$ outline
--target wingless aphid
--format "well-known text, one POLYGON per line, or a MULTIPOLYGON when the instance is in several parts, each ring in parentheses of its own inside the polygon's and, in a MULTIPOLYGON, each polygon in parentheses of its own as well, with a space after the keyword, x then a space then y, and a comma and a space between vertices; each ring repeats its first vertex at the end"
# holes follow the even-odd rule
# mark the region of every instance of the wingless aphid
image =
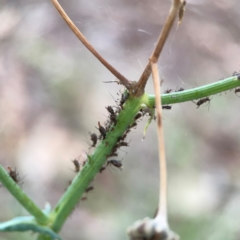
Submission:
POLYGON ((184 91, 185 89, 181 87, 174 92, 177 92, 184 91))
POLYGON ((172 92, 172 89, 166 89, 164 92, 164 94, 167 94, 172 92))
POLYGON ((92 143, 91 147, 95 147, 97 143, 97 141, 98 139, 96 134, 94 133, 90 133, 92 143))
POLYGON ((106 108, 111 115, 115 115, 115 113, 112 107, 110 106, 106 107, 106 108))
POLYGON ((86 188, 85 192, 87 193, 95 188, 92 186, 90 186, 86 188))
POLYGON ((80 170, 80 164, 78 160, 75 159, 73 160, 72 161, 75 167, 75 171, 77 174, 80 170))
POLYGON ((210 102, 211 99, 208 97, 200 99, 196 104, 198 109, 202 104, 204 104, 206 102, 210 102))
POLYGON ((120 142, 116 145, 117 147, 118 148, 123 146, 128 147, 129 145, 129 143, 127 142, 122 141, 120 142))
POLYGON ((117 168, 122 169, 122 162, 119 160, 108 160, 107 162, 107 166, 110 165, 112 165, 117 168))
POLYGON ((142 117, 142 114, 140 113, 138 113, 134 118, 135 121, 142 117))
POLYGON ((162 110, 163 109, 171 110, 172 106, 162 106, 162 110))
POLYGON ((121 108, 123 108, 123 105, 128 98, 129 97, 129 93, 128 92, 124 92, 123 94, 122 92, 120 103, 121 108))
POLYGON ((235 90, 235 94, 236 93, 240 92, 240 88, 236 88, 235 90))
POLYGON ((106 132, 105 128, 101 126, 100 122, 98 122, 99 129, 98 127, 98 129, 101 135, 100 138, 101 136, 104 140, 106 136, 106 132))
POLYGON ((9 176, 17 183, 19 182, 19 176, 18 178, 19 175, 16 170, 16 167, 14 171, 11 167, 7 167, 9 176))

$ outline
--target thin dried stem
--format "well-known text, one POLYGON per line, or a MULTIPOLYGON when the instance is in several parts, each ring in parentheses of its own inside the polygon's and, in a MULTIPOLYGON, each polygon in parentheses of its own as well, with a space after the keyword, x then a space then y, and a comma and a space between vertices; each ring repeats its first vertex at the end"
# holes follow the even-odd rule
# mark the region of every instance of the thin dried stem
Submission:
POLYGON ((140 78, 133 91, 135 91, 132 93, 136 96, 141 96, 144 92, 145 87, 148 80, 151 74, 151 62, 157 62, 158 60, 164 45, 172 27, 175 19, 178 14, 179 10, 182 5, 181 1, 179 0, 172 0, 172 5, 170 10, 166 21, 158 39, 156 46, 151 56, 150 57, 149 61, 142 74, 140 78))
POLYGON ((127 79, 120 73, 110 64, 97 52, 84 36, 72 21, 68 16, 57 0, 51 0, 53 4, 59 13, 68 25, 73 32, 88 50, 105 66, 121 83, 123 85, 128 89, 132 88, 131 87, 131 82, 127 79))
POLYGON ((163 218, 164 216, 167 221, 167 174, 166 157, 165 153, 164 134, 162 122, 162 107, 160 93, 160 83, 158 70, 157 63, 152 61, 151 64, 152 73, 153 75, 154 91, 156 98, 160 101, 156 101, 157 125, 158 139, 159 159, 160 185, 160 189, 159 204, 157 218, 160 214, 163 218))

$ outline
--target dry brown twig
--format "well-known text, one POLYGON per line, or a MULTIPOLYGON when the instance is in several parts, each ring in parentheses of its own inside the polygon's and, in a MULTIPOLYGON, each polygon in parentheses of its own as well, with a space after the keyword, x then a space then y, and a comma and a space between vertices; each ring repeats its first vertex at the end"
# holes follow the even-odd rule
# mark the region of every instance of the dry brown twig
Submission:
POLYGON ((155 49, 154 49, 152 54, 149 59, 149 61, 142 74, 135 88, 135 92, 133 94, 136 96, 141 96, 144 92, 145 87, 148 80, 151 74, 151 62, 157 62, 158 60, 164 45, 172 27, 176 17, 179 13, 180 7, 186 4, 186 2, 185 1, 181 2, 180 0, 174 0, 173 2, 172 0, 172 5, 165 23, 163 28, 158 39, 155 49))
POLYGON ((157 123, 158 140, 159 158, 160 187, 159 196, 159 205, 156 217, 154 219, 146 218, 142 220, 137 221, 132 227, 128 228, 128 234, 132 240, 136 239, 141 240, 147 239, 158 240, 176 240, 180 238, 172 231, 170 229, 168 225, 167 212, 167 173, 166 158, 164 140, 164 135, 162 121, 162 111, 160 83, 158 68, 157 63, 159 57, 164 44, 172 26, 178 13, 179 16, 179 25, 183 17, 184 11, 185 1, 173 0, 171 8, 167 19, 159 38, 158 43, 150 58, 148 63, 137 85, 139 86, 138 91, 141 91, 142 87, 145 86, 148 79, 152 71, 153 79, 155 96, 158 101, 156 101, 157 123))
POLYGON ((73 22, 68 16, 57 0, 51 0, 53 4, 66 23, 67 23, 69 27, 77 37, 90 52, 107 68, 121 83, 123 85, 129 90, 130 90, 133 83, 134 82, 131 82, 126 78, 119 72, 110 64, 98 53, 88 41, 85 37, 76 26, 73 22))
POLYGON ((157 63, 152 62, 151 65, 153 77, 154 89, 156 99, 159 99, 159 101, 156 101, 156 109, 157 115, 156 113, 157 125, 158 140, 159 158, 159 164, 160 170, 159 168, 160 178, 160 187, 159 206, 157 215, 162 214, 163 216, 167 216, 167 175, 166 158, 165 149, 164 138, 164 134, 162 122, 162 107, 160 93, 160 83, 158 69, 157 63))

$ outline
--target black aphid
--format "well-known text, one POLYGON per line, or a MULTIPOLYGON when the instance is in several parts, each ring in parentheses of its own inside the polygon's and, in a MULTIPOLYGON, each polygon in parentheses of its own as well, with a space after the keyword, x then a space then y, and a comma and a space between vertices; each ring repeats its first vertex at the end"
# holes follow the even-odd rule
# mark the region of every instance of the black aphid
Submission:
POLYGON ((73 159, 75 160, 72 160, 73 164, 74 164, 75 170, 76 173, 80 171, 80 164, 78 160, 77 159, 73 159))
POLYGON ((100 171, 98 172, 102 173, 106 168, 107 167, 101 167, 100 171))
POLYGON ((123 133, 125 134, 119 139, 123 141, 124 141, 127 136, 128 132, 123 133))
POLYGON ((101 126, 100 122, 98 122, 99 129, 98 127, 98 129, 101 135, 100 137, 104 139, 105 139, 106 135, 106 131, 105 128, 101 126))
POLYGON ((95 147, 97 143, 97 141, 98 139, 96 134, 94 133, 92 133, 90 134, 92 143, 91 147, 95 147))
POLYGON ((123 106, 123 105, 128 98, 129 97, 129 93, 125 91, 126 92, 122 93, 120 103, 121 109, 123 106))
POLYGON ((19 180, 19 175, 16 170, 16 167, 14 171, 11 167, 7 167, 9 176, 17 183, 19 183, 20 179, 19 180))
POLYGON ((108 157, 106 158, 111 157, 117 157, 118 155, 118 153, 114 152, 112 153, 106 156, 108 157))
POLYGON ((236 88, 235 90, 235 94, 236 93, 240 92, 240 88, 236 88))
POLYGON ((120 169, 121 167, 122 169, 122 162, 119 160, 108 160, 107 163, 107 165, 112 165, 120 169))
POLYGON ((111 106, 107 106, 106 108, 111 115, 115 115, 115 113, 112 107, 111 106))
POLYGON ((210 102, 211 99, 208 97, 207 97, 200 99, 196 104, 198 109, 203 103, 207 102, 210 102))
POLYGON ((92 186, 88 186, 90 187, 87 187, 85 191, 86 193, 94 189, 94 187, 92 186))
POLYGON ((162 106, 162 110, 163 109, 171 110, 172 106, 165 105, 167 106, 162 106))
POLYGON ((117 123, 117 119, 115 113, 114 115, 112 114, 111 113, 110 118, 111 122, 114 123, 115 126, 117 123))
POLYGON ((138 113, 134 118, 135 121, 142 117, 142 114, 140 113, 138 113))
POLYGON ((135 122, 129 126, 129 128, 133 128, 137 126, 137 123, 135 122))
POLYGON ((181 87, 174 92, 177 92, 184 91, 185 89, 181 87))
POLYGON ((172 92, 172 89, 166 89, 164 92, 164 94, 167 94, 172 92))

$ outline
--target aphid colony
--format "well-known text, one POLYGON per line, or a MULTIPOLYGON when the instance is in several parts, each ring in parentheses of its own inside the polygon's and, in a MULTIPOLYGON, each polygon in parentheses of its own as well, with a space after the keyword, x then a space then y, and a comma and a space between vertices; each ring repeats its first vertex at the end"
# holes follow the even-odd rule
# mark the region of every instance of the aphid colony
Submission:
MULTIPOLYGON (((117 117, 123 106, 126 100, 128 99, 129 95, 127 91, 124 91, 121 95, 120 101, 115 103, 117 103, 117 107, 107 106, 106 109, 107 110, 109 114, 108 119, 104 125, 104 127, 98 122, 99 129, 98 127, 98 129, 100 134, 99 139, 105 139, 107 132, 112 131, 116 125, 117 123, 117 117), (116 108, 115 112, 114 108, 116 108)), ((116 144, 113 148, 110 154, 107 155, 107 159, 111 157, 117 157, 118 155, 117 151, 122 147, 128 147, 129 143, 125 141, 127 134, 132 130, 130 129, 134 127, 137 125, 136 121, 143 115, 139 112, 135 117, 134 121, 128 128, 123 135, 118 138, 116 144)), ((122 163, 120 160, 110 159, 111 160, 107 160, 106 164, 100 169, 100 173, 104 171, 107 167, 108 166, 113 166, 120 169, 122 168, 122 163)), ((108 143, 106 141, 106 147, 108 143)))
MULTIPOLYGON (((172 106, 168 105, 163 105, 162 108, 164 110, 171 110, 172 108, 172 106)), ((174 91, 172 90, 174 89, 169 89, 171 88, 167 89, 164 91, 164 94, 168 94, 174 91)), ((180 92, 185 90, 185 89, 181 87, 177 89, 176 88, 175 92, 180 92)))
MULTIPOLYGON (((105 140, 108 132, 113 130, 117 123, 117 117, 120 111, 123 109, 125 101, 128 99, 129 95, 126 91, 122 93, 118 103, 117 101, 117 107, 107 106, 106 109, 108 112, 108 117, 107 121, 103 124, 101 124, 98 120, 98 127, 96 127, 99 132, 99 136, 95 133, 90 133, 90 136, 91 144, 90 148, 96 147, 97 144, 99 140, 105 140)), ((142 113, 138 113, 135 117, 133 122, 128 128, 122 136, 117 139, 117 142, 113 148, 111 153, 107 156, 107 160, 105 165, 101 168, 99 172, 102 173, 108 166, 112 166, 118 168, 118 169, 122 169, 122 162, 121 160, 111 159, 108 160, 108 158, 115 157, 119 156, 118 155, 117 151, 122 147, 128 147, 130 143, 125 141, 128 134, 131 130, 133 128, 138 125, 137 124, 137 120, 142 117, 142 113)), ((79 173, 89 159, 89 155, 88 154, 84 152, 86 156, 85 155, 85 159, 82 163, 77 159, 72 160, 74 167, 74 171, 75 173, 79 173)), ((93 186, 89 186, 85 191, 85 194, 94 189, 93 186)), ((85 195, 82 199, 82 200, 86 200, 87 198, 85 195)), ((70 180, 69 185, 72 184, 70 180)), ((106 142, 106 147, 108 143, 106 142)))
MULTIPOLYGON (((195 104, 197 105, 197 109, 198 108, 203 104, 207 102, 211 103, 209 102, 212 100, 208 97, 204 97, 206 98, 199 99, 195 104)), ((164 105, 163 104, 162 109, 169 110, 173 109, 171 108, 173 107, 168 105, 164 105)), ((172 92, 174 90, 170 89, 166 89, 164 92, 164 94, 168 94, 172 92)), ((184 88, 180 87, 180 88, 175 90, 175 92, 180 92, 185 90, 184 88)), ((236 90, 237 90, 236 88, 235 92, 236 94, 236 90)))
MULTIPOLYGON (((121 95, 119 102, 116 102, 118 107, 107 106, 106 109, 109 115, 107 121, 102 125, 98 120, 98 127, 96 127, 99 132, 99 136, 95 133, 90 133, 90 138, 92 143, 90 148, 96 147, 98 140, 105 140, 106 136, 108 132, 113 130, 117 123, 117 119, 119 112, 123 109, 125 101, 128 99, 129 95, 127 91, 124 91, 121 95)), ((102 173, 108 166, 112 166, 122 170, 122 161, 114 159, 108 159, 109 158, 118 156, 118 150, 122 147, 128 147, 130 143, 125 141, 127 136, 131 129, 137 126, 137 121, 142 117, 146 115, 151 117, 155 119, 153 110, 148 108, 143 108, 145 109, 141 109, 139 113, 137 113, 132 124, 128 128, 122 136, 118 139, 116 144, 113 148, 111 154, 107 155, 107 160, 105 165, 101 167, 99 172, 102 173)), ((87 157, 84 162, 80 164, 80 163, 76 158, 72 161, 74 165, 76 174, 78 173, 87 161, 87 157)), ((200 98, 196 103, 198 109, 202 104, 206 103, 210 103, 211 99, 208 97, 200 98)), ((9 175, 18 182, 16 172, 9 168, 9 175)), ((163 105, 161 109, 171 110, 173 106, 167 105, 163 105)), ((174 91, 171 89, 166 89, 163 94, 168 94, 174 91)), ((240 80, 240 73, 234 71, 233 76, 238 76, 238 80, 240 80)), ((87 193, 92 190, 93 190, 93 186, 89 186, 85 191, 87 193)), ((181 87, 177 89, 176 88, 175 92, 180 92, 186 90, 181 87)), ((235 88, 235 94, 240 92, 240 88, 235 88)), ((86 197, 83 197, 82 200, 86 200, 86 197)), ((106 141, 106 146, 108 144, 106 141)))
MULTIPOLYGON (((197 105, 197 109, 198 108, 203 104, 208 102, 209 105, 211 100, 209 97, 205 97, 200 99, 195 103, 197 105)), ((238 81, 239 79, 240 81, 240 70, 239 72, 235 71, 234 71, 232 75, 232 76, 236 76, 238 81)), ((168 94, 174 91, 173 90, 173 89, 166 89, 164 92, 164 94, 168 94)), ((165 105, 161 107, 163 108, 161 109, 165 109, 169 110, 173 107, 171 106, 165 105)), ((181 87, 180 88, 175 90, 175 92, 177 92, 184 91, 185 89, 181 87)), ((240 87, 236 88, 234 92, 235 92, 235 94, 239 93, 240 91, 240 87)))
MULTIPOLYGON (((205 97, 205 98, 200 99, 196 102, 198 103, 194 103, 197 105, 197 109, 198 108, 203 104, 207 102, 210 102, 211 99, 209 97, 205 97)), ((171 108, 173 107, 168 105, 164 105, 163 104, 162 109, 169 110, 173 109, 171 108)), ((166 89, 164 92, 164 94, 168 94, 174 91, 172 90, 174 89, 166 89)), ((175 92, 180 92, 185 90, 185 89, 181 87, 177 89, 176 88, 175 92)))

